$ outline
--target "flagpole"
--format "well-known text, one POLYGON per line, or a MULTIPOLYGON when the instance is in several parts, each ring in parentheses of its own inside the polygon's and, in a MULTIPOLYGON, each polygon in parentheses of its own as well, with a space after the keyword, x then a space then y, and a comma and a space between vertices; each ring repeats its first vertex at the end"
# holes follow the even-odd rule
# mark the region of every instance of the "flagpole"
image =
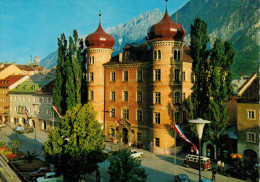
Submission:
POLYGON ((174 151, 175 149, 174 154, 174 182, 175 180, 175 175, 176 161, 176 130, 175 132, 175 136, 174 134, 175 140, 175 148, 174 151))

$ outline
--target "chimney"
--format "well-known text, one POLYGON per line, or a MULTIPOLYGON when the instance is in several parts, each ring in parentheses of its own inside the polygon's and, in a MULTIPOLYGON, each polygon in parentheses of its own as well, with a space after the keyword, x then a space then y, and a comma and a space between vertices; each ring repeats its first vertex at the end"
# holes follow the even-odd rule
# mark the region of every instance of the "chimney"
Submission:
POLYGON ((119 62, 122 62, 123 55, 122 51, 120 54, 119 52, 119 62))

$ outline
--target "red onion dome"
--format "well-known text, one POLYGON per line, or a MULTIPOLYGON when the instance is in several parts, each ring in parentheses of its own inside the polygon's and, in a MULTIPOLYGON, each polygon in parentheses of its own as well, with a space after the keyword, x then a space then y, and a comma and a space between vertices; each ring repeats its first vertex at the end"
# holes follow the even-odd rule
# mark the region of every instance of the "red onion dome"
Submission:
MULTIPOLYGON (((99 22, 99 25, 97 29, 94 33, 88 35, 85 40, 85 45, 90 48, 108 48, 112 49, 115 43, 115 39, 110 35, 104 31, 101 25, 101 19, 99 22)), ((101 14, 98 15, 101 16, 101 14)))
POLYGON ((148 36, 150 40, 179 40, 177 41, 183 40, 186 34, 186 30, 180 24, 176 23, 170 19, 170 18, 167 11, 167 7, 166 6, 166 11, 164 16, 162 20, 156 24, 152 25, 148 33, 148 36))

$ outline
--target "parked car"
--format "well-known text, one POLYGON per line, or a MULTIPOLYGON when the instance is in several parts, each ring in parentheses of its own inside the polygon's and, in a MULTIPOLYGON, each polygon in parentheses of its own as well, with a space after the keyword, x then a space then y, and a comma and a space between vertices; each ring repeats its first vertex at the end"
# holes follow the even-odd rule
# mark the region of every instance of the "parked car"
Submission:
POLYGON ((232 177, 248 181, 249 182, 258 182, 259 180, 259 175, 258 170, 252 171, 254 170, 249 171, 248 169, 240 168, 230 168, 225 171, 226 176, 231 177, 232 177))
POLYGON ((22 132, 26 129, 24 127, 19 125, 20 126, 18 126, 13 130, 16 132, 22 132))
POLYGON ((62 182, 63 180, 63 176, 61 175, 57 175, 56 172, 49 172, 51 173, 47 173, 42 177, 37 178, 37 182, 56 182, 58 181, 62 182))
POLYGON ((30 128, 25 128, 23 132, 26 133, 32 133, 34 130, 34 128, 28 127, 30 128))
POLYGON ((131 157, 135 158, 142 157, 143 153, 144 152, 140 152, 132 149, 131 152, 131 157))
MULTIPOLYGON (((188 154, 185 159, 183 165, 186 167, 190 167, 194 168, 199 169, 199 156, 197 155, 192 155, 188 154)), ((207 170, 211 169, 211 163, 210 158, 201 156, 200 158, 201 162, 201 170, 207 170)))
POLYGON ((6 124, 2 123, 0 124, 0 128, 5 127, 6 127, 6 124))
POLYGON ((29 176, 28 176, 30 180, 35 180, 36 178, 44 176, 46 173, 51 172, 53 172, 51 171, 53 170, 48 167, 42 167, 37 171, 29 173, 29 176))
POLYGON ((175 182, 190 182, 189 177, 185 174, 180 174, 176 176, 175 177, 175 182))

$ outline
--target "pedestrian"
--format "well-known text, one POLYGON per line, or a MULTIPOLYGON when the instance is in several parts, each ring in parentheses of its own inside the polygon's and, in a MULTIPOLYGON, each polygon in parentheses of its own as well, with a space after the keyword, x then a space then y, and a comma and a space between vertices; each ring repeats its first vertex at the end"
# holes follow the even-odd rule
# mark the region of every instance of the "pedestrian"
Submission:
POLYGON ((225 172, 224 167, 224 161, 222 161, 221 164, 222 171, 225 172))
POLYGON ((218 169, 218 170, 220 173, 221 161, 220 159, 217 163, 218 169))
POLYGON ((212 171, 212 181, 215 181, 215 178, 216 172, 214 168, 212 171))

